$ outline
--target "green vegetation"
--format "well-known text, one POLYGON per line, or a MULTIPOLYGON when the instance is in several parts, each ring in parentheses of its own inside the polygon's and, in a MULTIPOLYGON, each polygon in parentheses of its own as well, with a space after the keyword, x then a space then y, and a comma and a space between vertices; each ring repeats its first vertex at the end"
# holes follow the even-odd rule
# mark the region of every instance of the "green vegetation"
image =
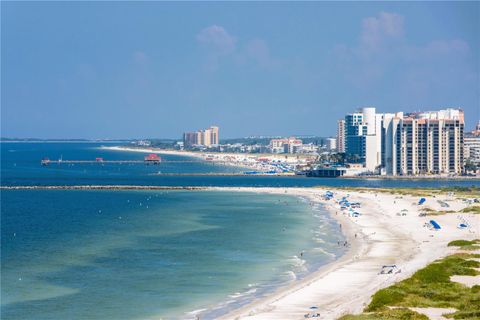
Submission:
POLYGON ((466 213, 480 214, 480 206, 469 206, 471 207, 467 207, 461 210, 461 212, 466 213))
POLYGON ((452 246, 461 247, 461 249, 466 250, 475 250, 480 249, 480 246, 477 244, 480 244, 480 240, 478 239, 470 241, 466 240, 459 240, 451 241, 448 245, 448 246, 452 246))
MULTIPOLYGON (((418 271, 411 277, 379 291, 373 295, 371 302, 361 315, 355 316, 348 315, 341 318, 343 320, 390 319, 425 319, 418 313, 409 313, 407 307, 422 307, 455 308, 456 312, 447 316, 457 319, 480 319, 480 286, 474 286, 470 288, 462 284, 450 281, 451 275, 462 275, 475 276, 480 274, 475 268, 480 268, 480 262, 470 259, 480 257, 478 254, 467 254, 463 253, 453 255, 437 261, 418 271), (391 309, 391 307, 401 307, 398 309, 391 309)), ((451 242, 450 246, 471 246, 480 240, 469 241, 460 240, 451 242)))
POLYGON ((469 187, 456 187, 434 188, 372 188, 350 187, 346 187, 340 188, 345 190, 360 191, 366 191, 373 192, 394 194, 403 195, 409 195, 421 197, 444 195, 448 194, 450 192, 454 193, 455 197, 460 198, 467 198, 478 197, 480 193, 480 187, 474 186, 469 187))
POLYGON ((366 313, 359 315, 347 315, 340 318, 339 320, 398 320, 426 320, 430 319, 426 316, 410 310, 406 308, 395 308, 393 309, 387 309, 383 311, 372 313, 366 313))
POLYGON ((437 211, 428 207, 424 208, 423 207, 422 212, 423 212, 428 216, 433 216, 444 215, 448 213, 454 213, 457 211, 451 210, 445 210, 437 211))

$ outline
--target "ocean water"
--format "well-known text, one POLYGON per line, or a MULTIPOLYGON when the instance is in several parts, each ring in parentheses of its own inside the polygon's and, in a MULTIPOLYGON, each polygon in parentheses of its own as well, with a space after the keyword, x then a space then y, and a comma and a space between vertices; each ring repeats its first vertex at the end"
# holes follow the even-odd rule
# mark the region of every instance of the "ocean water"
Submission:
POLYGON ((2 319, 168 319, 188 317, 188 312, 201 309, 209 309, 203 318, 212 318, 228 310, 248 302, 298 278, 341 255, 343 248, 336 243, 344 238, 339 234, 337 224, 320 208, 311 208, 308 202, 293 196, 214 191, 122 191, 4 190, 1 195, 2 205, 1 219, 2 269, 2 319))
MULTIPOLYGON (((267 294, 279 287, 301 278, 343 254, 344 248, 338 244, 343 238, 335 221, 319 206, 311 206, 307 200, 285 194, 278 195, 228 191, 34 190, 1 190, 1 319, 165 319, 192 318, 201 310, 202 319, 210 319, 267 294)), ((99 144, 77 143, 1 143, 1 185, 71 185, 106 184, 196 186, 366 186, 370 187, 480 185, 479 180, 443 180, 439 181, 413 180, 320 179, 300 177, 258 177, 157 176, 157 172, 170 173, 241 172, 241 168, 227 167, 206 162, 184 163, 164 163, 159 165, 127 164, 40 165, 41 158, 90 159, 101 157, 110 160, 142 160, 144 155, 140 153, 102 150, 99 144)), ((163 159, 182 160, 190 158, 166 155, 163 159)))
MULTIPOLYGON (((420 180, 392 179, 351 179, 309 178, 301 176, 282 177, 274 176, 187 176, 160 176, 156 173, 183 173, 234 172, 244 172, 245 169, 215 164, 210 162, 180 163, 163 163, 159 165, 129 164, 85 164, 40 166, 41 158, 47 157, 53 160, 61 157, 65 160, 92 160, 98 157, 102 157, 106 160, 142 160, 145 154, 133 152, 102 150, 99 143, 0 143, 1 149, 1 185, 90 185, 95 184, 183 186, 240 186, 263 187, 285 187, 338 186, 391 188, 392 187, 421 187, 480 186, 480 180, 465 179, 420 180)), ((193 160, 189 156, 161 155, 164 160, 193 160)))

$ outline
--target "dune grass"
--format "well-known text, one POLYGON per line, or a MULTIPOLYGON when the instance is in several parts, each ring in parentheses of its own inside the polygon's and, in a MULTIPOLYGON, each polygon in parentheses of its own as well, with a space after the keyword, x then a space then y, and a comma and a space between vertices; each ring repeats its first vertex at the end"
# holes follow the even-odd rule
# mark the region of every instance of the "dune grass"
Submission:
POLYGON ((414 188, 416 187, 408 188, 377 188, 355 187, 336 187, 339 189, 357 191, 385 193, 401 195, 408 195, 422 197, 442 195, 446 195, 450 192, 453 192, 455 197, 460 198, 466 198, 477 197, 480 193, 480 188, 475 186, 469 187, 456 187, 434 188, 414 188))
POLYGON ((459 240, 451 241, 448 245, 448 246, 452 246, 459 247, 464 250, 476 250, 480 249, 479 243, 480 245, 480 239, 476 239, 471 241, 465 240, 459 240))
MULTIPOLYGON (((448 316, 455 319, 480 319, 480 286, 474 286, 470 288, 462 284, 450 281, 451 275, 462 275, 475 276, 480 274, 475 268, 480 268, 480 262, 470 259, 480 257, 478 254, 456 254, 437 261, 418 271, 411 277, 379 291, 373 295, 371 302, 360 316, 344 316, 341 320, 386 319, 424 319, 416 314, 409 314, 402 308, 398 315, 392 316, 390 307, 423 307, 454 308, 458 310, 448 316)), ((463 244, 465 242, 455 242, 463 244)))
POLYGON ((371 313, 366 313, 359 315, 347 315, 340 318, 339 320, 426 320, 430 319, 426 316, 410 310, 406 308, 397 308, 393 309, 387 309, 383 311, 371 313))
POLYGON ((426 207, 420 210, 428 216, 433 216, 444 215, 448 213, 455 213, 458 211, 450 210, 442 210, 438 211, 433 209, 429 207, 426 207))
POLYGON ((477 205, 473 206, 467 207, 461 210, 460 212, 465 213, 467 213, 480 214, 480 206, 477 205))

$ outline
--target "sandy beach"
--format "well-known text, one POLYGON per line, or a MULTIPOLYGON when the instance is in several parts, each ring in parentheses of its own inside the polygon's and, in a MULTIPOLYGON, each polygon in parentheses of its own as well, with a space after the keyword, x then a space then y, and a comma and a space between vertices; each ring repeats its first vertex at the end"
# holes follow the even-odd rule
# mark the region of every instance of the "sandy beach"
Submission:
POLYGON ((311 156, 291 154, 257 154, 235 153, 200 152, 173 150, 168 150, 149 147, 108 146, 102 146, 100 149, 116 151, 123 151, 145 153, 152 153, 183 156, 191 157, 206 161, 244 169, 267 173, 279 173, 291 175, 295 169, 297 165, 306 163, 312 160, 311 156))
POLYGON ((166 154, 186 156, 193 157, 202 158, 202 155, 199 153, 184 151, 167 150, 148 147, 139 147, 117 146, 101 146, 103 147, 99 147, 104 150, 121 151, 135 152, 144 153, 151 153, 166 154))
POLYGON ((371 296, 378 290, 410 276, 417 270, 436 260, 454 252, 454 248, 447 248, 447 244, 453 240, 478 238, 480 230, 478 215, 459 213, 450 213, 445 215, 420 217, 419 213, 426 207, 435 210, 460 210, 467 206, 463 201, 447 196, 427 197, 424 205, 418 205, 419 197, 394 195, 382 193, 333 190, 335 199, 323 200, 322 195, 327 190, 308 188, 211 188, 218 190, 232 190, 296 195, 309 198, 313 202, 323 203, 332 216, 336 218, 342 226, 342 230, 351 246, 349 252, 335 262, 327 265, 305 278, 277 291, 269 296, 226 314, 221 319, 304 319, 314 305, 316 312, 321 313, 321 319, 335 319, 343 315, 360 313, 369 302, 371 296), (362 207, 356 210, 362 214, 357 217, 351 217, 346 211, 342 211, 337 201, 345 196, 352 202, 360 202, 362 207), (379 274, 383 265, 394 265, 399 267, 400 273, 379 274), (437 231, 431 230, 424 225, 433 219, 442 227, 437 231), (457 225, 467 220, 471 227, 467 229, 459 229, 457 225), (446 201, 450 207, 442 208, 438 200, 446 201), (406 214, 400 214, 403 209, 406 214))

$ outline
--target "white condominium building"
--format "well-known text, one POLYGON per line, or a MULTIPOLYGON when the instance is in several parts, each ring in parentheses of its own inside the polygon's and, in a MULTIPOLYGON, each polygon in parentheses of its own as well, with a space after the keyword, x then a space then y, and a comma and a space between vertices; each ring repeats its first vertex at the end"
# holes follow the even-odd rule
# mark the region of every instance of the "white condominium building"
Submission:
POLYGON ((464 150, 464 114, 462 110, 449 108, 444 110, 406 114, 402 112, 379 114, 375 114, 375 108, 369 107, 345 116, 345 151, 350 161, 362 163, 367 171, 390 175, 456 174, 461 174, 463 170, 464 150))
POLYGON ((412 175, 435 174, 461 174, 463 170, 463 164, 464 154, 463 150, 464 136, 464 114, 462 110, 456 109, 445 109, 445 110, 408 114, 404 116, 400 113, 393 116, 387 115, 383 119, 382 150, 382 166, 387 175, 412 175))

